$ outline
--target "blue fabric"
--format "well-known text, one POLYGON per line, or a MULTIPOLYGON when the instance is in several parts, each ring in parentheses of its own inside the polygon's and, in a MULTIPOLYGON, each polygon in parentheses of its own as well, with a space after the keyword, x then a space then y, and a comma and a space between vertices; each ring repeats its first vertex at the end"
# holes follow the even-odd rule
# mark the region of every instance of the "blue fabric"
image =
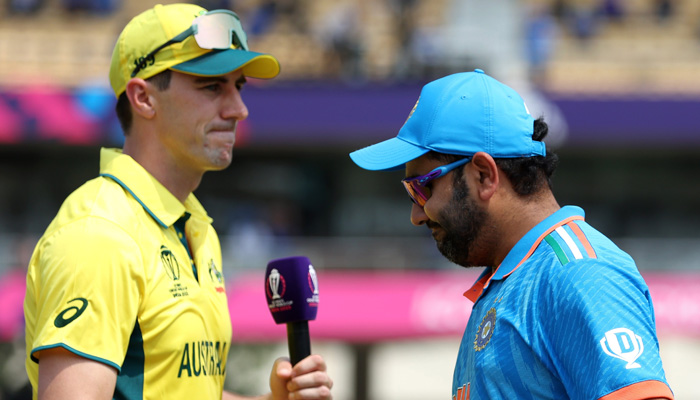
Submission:
POLYGON ((452 74, 429 83, 423 87, 419 99, 396 137, 353 152, 349 155, 357 165, 368 170, 390 170, 402 168, 404 164, 430 151, 467 156, 483 151, 495 158, 511 158, 528 157, 547 154, 543 142, 533 140, 534 121, 524 101, 516 91, 487 75, 480 68, 474 71, 452 74))
POLYGON ((469 389, 470 400, 493 399, 597 399, 634 383, 653 380, 667 384, 660 357, 652 303, 647 287, 631 258, 607 238, 582 220, 583 210, 577 207, 564 207, 534 228, 516 244, 475 303, 462 340, 454 374, 452 393, 457 400, 469 389), (594 250, 594 255, 588 254, 582 242, 567 225, 564 234, 580 252, 580 259, 559 233, 551 229, 566 221, 579 227, 594 250), (538 239, 549 235, 564 251, 570 261, 563 264, 550 243, 542 239, 532 254, 518 267, 538 239))

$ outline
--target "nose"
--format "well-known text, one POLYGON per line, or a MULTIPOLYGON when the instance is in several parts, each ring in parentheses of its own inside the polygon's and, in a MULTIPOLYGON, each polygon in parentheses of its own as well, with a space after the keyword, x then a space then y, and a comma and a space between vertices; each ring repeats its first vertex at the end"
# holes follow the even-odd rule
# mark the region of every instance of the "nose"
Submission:
POLYGON ((249 113, 247 107, 242 98, 240 90, 236 86, 232 86, 228 91, 227 95, 225 98, 222 110, 222 118, 227 119, 234 119, 238 121, 241 121, 247 118, 249 113))
POLYGON ((425 224, 428 219, 429 219, 425 212, 424 208, 415 203, 412 203, 412 207, 410 217, 412 225, 419 226, 425 224))

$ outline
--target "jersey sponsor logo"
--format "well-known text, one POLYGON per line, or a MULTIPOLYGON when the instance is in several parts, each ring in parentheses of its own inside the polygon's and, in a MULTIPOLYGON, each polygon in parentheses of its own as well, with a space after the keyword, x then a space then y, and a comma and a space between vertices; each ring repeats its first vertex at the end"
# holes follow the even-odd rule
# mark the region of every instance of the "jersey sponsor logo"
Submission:
POLYGON ((634 362, 640 357, 644 350, 642 338, 629 329, 625 328, 617 328, 606 332, 604 337, 600 340, 600 344, 604 352, 610 356, 620 359, 626 362, 626 369, 640 368, 641 364, 634 362))
POLYGON ((160 246, 161 255, 160 253, 161 262, 166 272, 171 279, 171 280, 176 281, 180 279, 180 268, 176 258, 172 252, 164 245, 160 246))
POLYGON ((456 394, 452 396, 452 400, 469 400, 470 398, 470 384, 465 384, 467 385, 464 385, 458 389, 456 394))
POLYGON ((495 328, 496 320, 496 308, 491 308, 483 319, 478 329, 474 342, 474 347, 475 351, 482 351, 489 342, 493 334, 495 328))
POLYGON ((182 351, 181 362, 177 377, 180 378, 183 376, 189 377, 208 376, 221 376, 225 375, 226 360, 227 354, 227 342, 216 342, 204 340, 195 342, 185 343, 182 351))
POLYGON ((88 305, 88 301, 84 298, 78 297, 67 302, 68 305, 75 302, 79 302, 81 306, 74 305, 65 309, 56 317, 54 321, 54 325, 58 328, 64 327, 82 315, 86 309, 88 305))

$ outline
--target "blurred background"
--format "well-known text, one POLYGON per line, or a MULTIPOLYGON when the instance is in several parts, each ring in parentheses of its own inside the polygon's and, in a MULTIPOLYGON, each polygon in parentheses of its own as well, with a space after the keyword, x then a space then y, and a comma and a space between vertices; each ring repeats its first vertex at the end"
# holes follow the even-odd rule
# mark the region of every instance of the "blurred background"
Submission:
MULTIPOLYGON (((396 135, 425 83, 447 74, 479 68, 521 92, 534 116, 543 115, 550 125, 549 147, 560 155, 561 163, 553 181, 559 203, 583 206, 588 222, 610 237, 635 258, 653 296, 662 355, 670 384, 679 400, 699 400, 700 315, 700 7, 698 0, 205 0, 194 2, 209 9, 229 8, 240 14, 252 49, 275 54, 282 64, 282 74, 272 81, 250 80, 243 94, 251 116, 241 124, 232 167, 206 176, 196 194, 212 217, 221 238, 235 338, 227 366, 227 388, 251 394, 263 392, 273 358, 286 354, 285 329, 270 318, 263 294, 264 267, 271 258, 308 255, 318 272, 322 298, 317 321, 311 322, 312 348, 329 360, 336 400, 417 400, 449 398, 453 366, 472 303, 461 296, 479 274, 450 264, 439 255, 427 230, 414 227, 409 222, 410 203, 399 182, 404 172, 367 172, 353 165, 348 152, 396 135)), ((121 147, 123 137, 114 113, 115 100, 107 78, 114 41, 130 18, 157 3, 151 0, 3 0, 0 20, 0 311, 0 399, 28 399, 24 366, 23 316, 24 274, 34 245, 68 194, 98 173, 99 147, 121 147)))

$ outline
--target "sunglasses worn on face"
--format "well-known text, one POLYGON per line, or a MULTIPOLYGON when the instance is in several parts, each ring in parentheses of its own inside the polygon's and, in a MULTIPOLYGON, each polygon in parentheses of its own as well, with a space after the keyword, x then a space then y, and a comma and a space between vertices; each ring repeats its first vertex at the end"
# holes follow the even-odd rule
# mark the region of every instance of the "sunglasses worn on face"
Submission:
POLYGON ((412 201, 421 207, 423 207, 431 196, 431 190, 425 186, 433 180, 443 176, 452 170, 469 162, 472 157, 467 157, 449 164, 435 168, 427 174, 412 178, 403 179, 402 182, 412 201))
POLYGON ((159 46, 144 57, 140 57, 135 61, 136 66, 130 77, 133 77, 150 63, 152 65, 155 61, 154 56, 157 52, 170 45, 181 42, 193 35, 198 46, 204 49, 229 49, 232 43, 238 48, 248 51, 247 38, 246 34, 243 29, 239 17, 234 12, 227 10, 212 10, 195 18, 190 27, 165 43, 159 46))

